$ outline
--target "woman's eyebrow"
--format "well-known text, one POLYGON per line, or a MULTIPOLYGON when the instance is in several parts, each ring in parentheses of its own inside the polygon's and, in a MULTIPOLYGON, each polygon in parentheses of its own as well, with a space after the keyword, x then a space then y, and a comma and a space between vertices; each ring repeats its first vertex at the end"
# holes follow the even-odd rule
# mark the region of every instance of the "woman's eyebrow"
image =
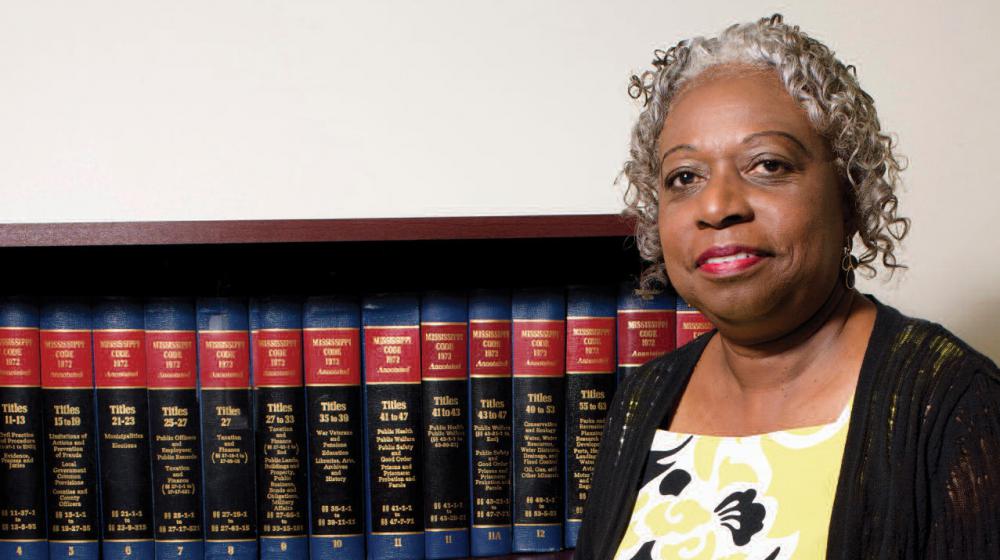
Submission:
POLYGON ((812 154, 805 145, 797 138, 793 135, 784 131, 772 130, 768 130, 766 131, 756 132, 749 135, 744 138, 741 143, 745 144, 759 137, 766 136, 779 136, 788 139, 794 143, 804 152, 808 155, 812 154))
POLYGON ((693 145, 687 144, 679 144, 665 151, 661 157, 660 164, 672 153, 679 150, 698 151, 693 145))

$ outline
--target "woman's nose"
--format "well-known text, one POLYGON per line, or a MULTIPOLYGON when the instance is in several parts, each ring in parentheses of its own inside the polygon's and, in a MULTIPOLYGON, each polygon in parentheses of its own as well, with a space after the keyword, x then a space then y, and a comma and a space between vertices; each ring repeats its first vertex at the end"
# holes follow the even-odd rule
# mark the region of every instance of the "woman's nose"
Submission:
POLYGON ((698 227, 704 229, 722 229, 740 223, 746 222, 753 219, 753 211, 747 196, 747 186, 737 170, 723 170, 712 175, 705 186, 697 195, 698 214, 697 219, 698 227))

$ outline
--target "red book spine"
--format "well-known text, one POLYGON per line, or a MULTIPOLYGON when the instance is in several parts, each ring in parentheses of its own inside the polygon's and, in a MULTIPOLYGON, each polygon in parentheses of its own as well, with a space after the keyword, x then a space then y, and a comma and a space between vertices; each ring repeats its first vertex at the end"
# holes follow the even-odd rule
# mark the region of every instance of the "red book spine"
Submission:
POLYGON ((422 349, 421 353, 422 365, 422 376, 423 380, 444 379, 465 379, 467 375, 467 348, 466 339, 467 323, 422 323, 422 349))
POLYGON ((469 365, 471 377, 510 377, 512 369, 511 358, 511 322, 507 320, 470 320, 470 360, 469 365))
POLYGON ((649 310, 623 309, 617 313, 618 330, 619 367, 635 367, 643 365, 650 360, 675 349, 675 343, 677 332, 677 322, 676 313, 671 310, 649 310))
POLYGON ((304 330, 304 355, 305 379, 306 385, 317 386, 356 386, 360 384, 360 339, 359 328, 310 328, 304 330))
POLYGON ((710 321, 700 312, 695 310, 679 310, 677 313, 677 346, 680 347, 692 341, 702 335, 712 330, 714 327, 710 321))
POLYGON ((419 383, 421 378, 420 341, 420 325, 396 327, 386 326, 367 326, 364 331, 365 341, 366 384, 419 383))
POLYGON ((302 334, 300 329, 261 329, 254 337, 254 386, 259 387, 301 387, 303 383, 302 334))
POLYGON ((148 386, 152 389, 192 389, 197 387, 197 341, 194 331, 146 331, 146 351, 148 386))
POLYGON ((91 330, 45 330, 40 334, 41 348, 40 358, 42 386, 46 388, 83 388, 90 389, 94 387, 91 335, 91 330))
POLYGON ((565 322, 561 320, 514 320, 513 325, 513 339, 519 342, 513 345, 513 377, 563 377, 565 373, 565 322))
POLYGON ((200 349, 200 382, 203 389, 232 388, 237 389, 250 387, 248 335, 246 331, 201 331, 198 336, 200 349))
POLYGON ((93 333, 95 381, 97 388, 145 388, 147 383, 144 341, 144 330, 95 330, 93 333))
POLYGON ((568 317, 566 325, 567 336, 566 338, 567 374, 613 373, 615 369, 615 319, 610 317, 568 317))
POLYGON ((37 328, 31 328, 6 327, 0 329, 0 387, 37 387, 41 384, 39 349, 39 332, 37 328))

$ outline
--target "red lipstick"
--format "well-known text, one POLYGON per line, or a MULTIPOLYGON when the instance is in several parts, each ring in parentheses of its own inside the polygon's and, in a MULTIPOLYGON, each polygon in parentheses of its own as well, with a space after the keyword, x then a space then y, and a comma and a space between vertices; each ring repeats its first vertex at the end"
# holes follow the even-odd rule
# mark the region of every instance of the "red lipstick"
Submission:
POLYGON ((755 265, 768 255, 764 252, 754 248, 740 245, 713 246, 697 257, 696 267, 707 274, 715 276, 724 276, 738 273, 755 265))

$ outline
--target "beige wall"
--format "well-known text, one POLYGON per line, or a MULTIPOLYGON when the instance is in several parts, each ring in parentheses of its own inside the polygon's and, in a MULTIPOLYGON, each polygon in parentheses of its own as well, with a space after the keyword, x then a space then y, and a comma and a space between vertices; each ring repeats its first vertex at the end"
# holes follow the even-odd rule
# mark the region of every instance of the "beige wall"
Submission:
POLYGON ((729 23, 779 11, 832 46, 845 61, 858 65, 861 81, 875 98, 886 128, 899 134, 899 149, 911 159, 901 206, 915 224, 902 257, 912 268, 893 284, 865 283, 864 287, 907 312, 939 320, 995 359, 1000 357, 1000 237, 995 231, 999 183, 990 170, 1000 155, 1000 110, 995 98, 1000 85, 995 29, 1000 3, 984 1, 936 4, 907 1, 836 0, 825 2, 586 2, 582 1, 266 2, 18 2, 3 0, 0 13, 0 222, 346 217, 617 212, 621 203, 612 182, 625 153, 628 128, 636 110, 623 93, 628 74, 647 65, 652 50, 694 33, 714 33, 729 23))

